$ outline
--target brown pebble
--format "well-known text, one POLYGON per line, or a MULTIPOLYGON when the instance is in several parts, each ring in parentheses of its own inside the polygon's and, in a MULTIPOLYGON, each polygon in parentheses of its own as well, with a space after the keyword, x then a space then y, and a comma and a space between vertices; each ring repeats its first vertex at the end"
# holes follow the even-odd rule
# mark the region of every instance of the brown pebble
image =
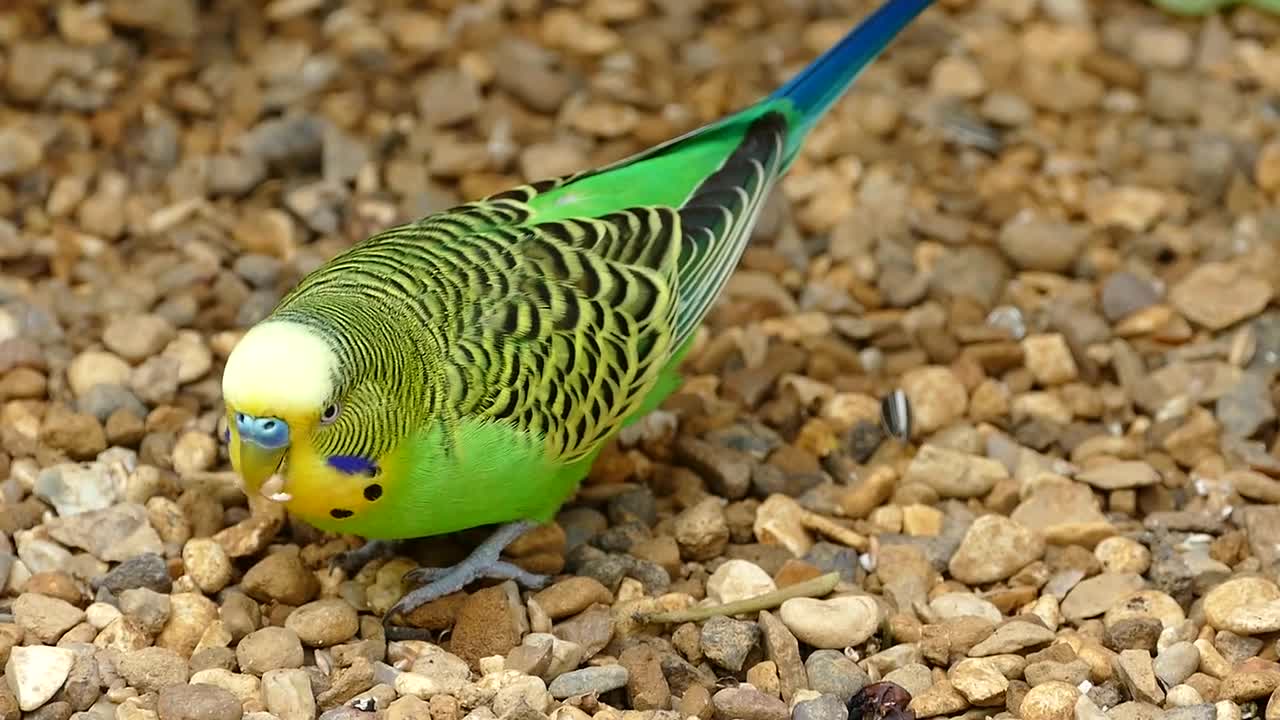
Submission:
POLYGON ((552 620, 558 620, 577 614, 594 603, 613 604, 613 594, 595 578, 575 576, 556 583, 534 595, 533 600, 537 602, 552 620))
POLYGON ((458 612, 451 637, 450 651, 467 661, 474 670, 478 670, 480 658, 496 655, 505 655, 520 642, 522 634, 522 621, 524 610, 514 583, 509 581, 499 585, 479 590, 468 597, 458 612))

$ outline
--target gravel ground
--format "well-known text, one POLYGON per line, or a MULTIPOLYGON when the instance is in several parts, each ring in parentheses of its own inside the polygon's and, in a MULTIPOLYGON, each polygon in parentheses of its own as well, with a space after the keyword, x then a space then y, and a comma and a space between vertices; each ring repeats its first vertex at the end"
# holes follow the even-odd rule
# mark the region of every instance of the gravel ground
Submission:
POLYGON ((917 718, 1013 716, 1034 720, 1280 720, 1280 469, 1273 381, 1280 362, 1280 133, 1280 20, 1245 7, 1202 19, 1175 19, 1134 0, 949 0, 921 16, 819 129, 766 211, 755 240, 692 353, 684 390, 605 454, 556 525, 520 540, 510 552, 526 568, 561 574, 545 591, 478 586, 428 605, 408 619, 436 641, 387 642, 381 622, 409 568, 459 559, 482 532, 422 542, 347 579, 328 560, 360 541, 323 535, 240 491, 220 443, 219 373, 230 348, 306 270, 369 232, 491 191, 619 158, 755 100, 836 39, 872 4, 868 1, 636 0, 383 3, 366 1, 10 0, 0 11, 0 482, 0 718, 133 720, 584 719, 844 720, 847 700, 876 680, 906 688, 917 718), (882 436, 877 397, 897 386, 911 398, 916 423, 910 444, 882 436))

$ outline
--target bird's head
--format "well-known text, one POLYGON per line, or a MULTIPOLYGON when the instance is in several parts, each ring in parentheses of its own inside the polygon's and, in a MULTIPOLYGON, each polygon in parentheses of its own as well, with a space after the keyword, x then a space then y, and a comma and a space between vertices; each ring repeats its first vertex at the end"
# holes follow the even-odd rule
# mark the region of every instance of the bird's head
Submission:
POLYGON ((227 360, 223 377, 223 392, 227 414, 229 450, 234 468, 243 476, 247 492, 258 493, 266 481, 279 471, 293 446, 305 438, 314 446, 317 436, 337 431, 335 427, 344 412, 338 358, 329 342, 314 329, 300 323, 283 320, 269 320, 251 328, 235 347, 227 360))

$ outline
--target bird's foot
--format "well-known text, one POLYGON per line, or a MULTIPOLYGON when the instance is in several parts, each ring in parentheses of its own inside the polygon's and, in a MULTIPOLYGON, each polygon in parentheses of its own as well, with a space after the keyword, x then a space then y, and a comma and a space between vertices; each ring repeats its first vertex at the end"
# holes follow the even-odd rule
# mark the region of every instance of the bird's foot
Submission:
POLYGON ((366 542, 361 546, 352 550, 340 553, 333 557, 330 562, 330 568, 342 568, 348 578, 355 576, 361 569, 372 561, 387 558, 394 555, 401 542, 392 540, 371 540, 366 542))
POLYGON ((512 580, 526 589, 541 589, 550 581, 550 576, 531 573, 500 558, 501 552, 516 539, 535 526, 533 522, 522 521, 505 524, 499 528, 464 560, 450 567, 438 568, 420 568, 407 574, 404 579, 417 586, 399 600, 384 616, 388 640, 423 639, 425 633, 419 629, 389 625, 390 620, 398 615, 402 618, 427 603, 461 590, 473 581, 481 579, 512 580))

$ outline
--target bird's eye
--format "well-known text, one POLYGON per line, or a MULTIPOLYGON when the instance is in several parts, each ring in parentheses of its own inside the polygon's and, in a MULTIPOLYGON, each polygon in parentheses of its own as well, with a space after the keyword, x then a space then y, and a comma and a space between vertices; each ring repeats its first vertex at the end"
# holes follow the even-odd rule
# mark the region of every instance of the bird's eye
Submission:
POLYGON ((321 414, 320 419, 321 423, 326 425, 330 424, 336 420, 340 412, 340 405, 337 403, 333 403, 324 408, 321 414))

